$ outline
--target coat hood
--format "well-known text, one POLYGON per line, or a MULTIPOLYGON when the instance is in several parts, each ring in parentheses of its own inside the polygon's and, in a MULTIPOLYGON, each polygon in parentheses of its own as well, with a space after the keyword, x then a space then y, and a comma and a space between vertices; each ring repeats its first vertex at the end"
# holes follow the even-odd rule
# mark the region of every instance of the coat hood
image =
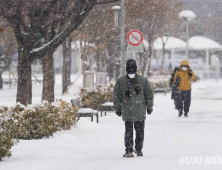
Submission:
POLYGON ((184 65, 188 67, 188 70, 190 68, 189 63, 187 60, 183 60, 180 65, 181 70, 183 65, 184 65))

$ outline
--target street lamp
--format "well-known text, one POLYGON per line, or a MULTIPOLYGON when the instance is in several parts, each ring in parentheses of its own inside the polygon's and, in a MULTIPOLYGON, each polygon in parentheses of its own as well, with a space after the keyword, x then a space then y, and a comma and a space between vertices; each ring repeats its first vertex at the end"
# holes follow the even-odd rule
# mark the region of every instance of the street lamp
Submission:
POLYGON ((119 16, 118 12, 122 9, 121 8, 120 6, 114 6, 113 5, 112 10, 114 10, 114 23, 115 27, 118 27, 119 25, 118 23, 119 21, 118 17, 119 19, 118 14, 119 16))
POLYGON ((115 26, 118 26, 118 10, 121 10, 121 75, 122 77, 125 73, 125 58, 124 60, 125 54, 125 0, 121 0, 121 7, 119 6, 115 6, 111 9, 115 10, 115 19, 114 17, 115 26))
POLYGON ((189 22, 191 22, 194 18, 195 20, 196 16, 194 12, 187 10, 182 11, 179 15, 180 19, 182 19, 186 24, 186 40, 187 44, 186 49, 186 55, 188 61, 189 59, 189 22))

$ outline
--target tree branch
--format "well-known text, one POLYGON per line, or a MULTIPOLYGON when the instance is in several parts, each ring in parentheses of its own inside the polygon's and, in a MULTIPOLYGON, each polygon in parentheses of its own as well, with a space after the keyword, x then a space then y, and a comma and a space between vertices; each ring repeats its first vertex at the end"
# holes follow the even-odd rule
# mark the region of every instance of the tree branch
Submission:
POLYGON ((106 4, 116 2, 121 0, 98 0, 97 5, 102 4, 106 4))
POLYGON ((34 60, 40 58, 48 53, 52 52, 61 44, 62 44, 65 39, 69 37, 72 32, 77 29, 79 25, 83 22, 87 15, 92 9, 95 4, 88 3, 84 3, 85 5, 86 6, 80 5, 75 5, 78 7, 72 11, 76 11, 72 13, 72 18, 68 26, 54 38, 55 39, 47 44, 49 45, 45 44, 42 49, 40 46, 39 50, 33 49, 31 54, 33 59, 34 60), (80 7, 82 8, 79 8, 80 7))

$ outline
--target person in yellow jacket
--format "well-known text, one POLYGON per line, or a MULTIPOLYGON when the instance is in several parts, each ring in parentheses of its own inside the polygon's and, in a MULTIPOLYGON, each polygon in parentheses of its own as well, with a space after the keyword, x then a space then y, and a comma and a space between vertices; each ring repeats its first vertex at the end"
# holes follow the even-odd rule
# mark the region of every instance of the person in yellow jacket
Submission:
POLYGON ((174 84, 178 84, 177 89, 178 87, 178 92, 175 98, 175 101, 177 105, 177 108, 179 112, 179 116, 180 118, 183 114, 183 110, 184 112, 184 116, 187 117, 188 117, 189 110, 191 102, 191 84, 194 80, 195 82, 196 77, 194 73, 190 68, 189 63, 187 60, 183 60, 181 63, 180 68, 175 74, 174 79, 174 84), (179 84, 178 82, 179 79, 179 84))

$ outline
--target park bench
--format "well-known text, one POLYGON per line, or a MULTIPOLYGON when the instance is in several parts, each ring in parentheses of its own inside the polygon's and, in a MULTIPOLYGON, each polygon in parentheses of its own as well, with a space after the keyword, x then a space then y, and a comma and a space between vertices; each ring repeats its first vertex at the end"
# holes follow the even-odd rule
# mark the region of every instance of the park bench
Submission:
POLYGON ((154 89, 154 93, 164 93, 164 95, 165 97, 167 93, 167 89, 165 88, 156 88, 158 89, 154 89))
POLYGON ((103 112, 105 112, 105 117, 106 115, 106 113, 109 111, 115 111, 113 102, 107 102, 103 104, 102 105, 100 109, 101 109, 101 116, 103 116, 103 112))
POLYGON ((98 112, 97 110, 93 110, 91 107, 93 106, 91 105, 81 105, 80 103, 80 99, 71 99, 72 106, 75 107, 75 106, 79 107, 79 109, 77 115, 79 121, 80 117, 89 117, 91 118, 91 122, 93 122, 93 116, 96 116, 97 122, 98 124, 99 122, 99 117, 98 112))

